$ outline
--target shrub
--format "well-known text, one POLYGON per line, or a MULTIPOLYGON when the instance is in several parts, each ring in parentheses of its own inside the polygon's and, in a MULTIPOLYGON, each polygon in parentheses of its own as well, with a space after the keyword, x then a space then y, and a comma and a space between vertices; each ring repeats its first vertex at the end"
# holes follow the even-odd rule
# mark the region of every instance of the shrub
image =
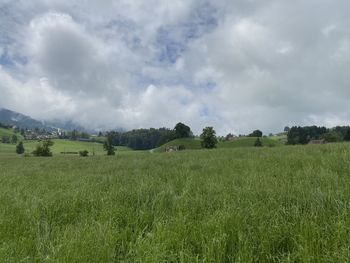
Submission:
POLYGON ((86 150, 82 150, 84 151, 79 151, 79 155, 82 157, 88 157, 89 156, 89 152, 86 150))
POLYGON ((17 144, 16 149, 16 153, 19 154, 23 154, 25 151, 23 144, 23 142, 21 141, 17 144))
POLYGON ((178 150, 181 151, 186 149, 185 145, 179 145, 178 150))
POLYGON ((256 147, 262 147, 263 146, 261 141, 259 137, 258 137, 255 142, 254 145, 256 147))
POLYGON ((47 140, 37 145, 36 150, 35 150, 32 152, 34 156, 51 157, 52 155, 52 153, 49 147, 54 145, 54 142, 50 140, 47 140))

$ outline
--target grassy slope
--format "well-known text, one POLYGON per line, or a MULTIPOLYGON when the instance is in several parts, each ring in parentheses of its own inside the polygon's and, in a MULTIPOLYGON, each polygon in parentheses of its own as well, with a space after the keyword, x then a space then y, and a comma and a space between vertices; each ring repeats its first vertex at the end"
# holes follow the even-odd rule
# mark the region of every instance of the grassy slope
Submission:
POLYGON ((177 146, 184 145, 186 149, 201 149, 201 147, 200 140, 196 139, 184 138, 180 139, 177 139, 169 142, 161 146, 154 150, 154 152, 164 152, 166 148, 166 147, 173 146, 177 146))
MULTIPOLYGON (((257 138, 251 137, 244 137, 236 140, 231 141, 219 142, 218 145, 219 148, 225 148, 244 147, 253 147, 255 142, 257 138)), ((261 138, 261 140, 263 144, 263 146, 278 146, 283 145, 278 141, 274 140, 270 138, 261 138)))
MULTIPOLYGON (((54 144, 51 149, 54 154, 58 155, 62 152, 77 152, 81 150, 88 150, 91 155, 94 149, 96 155, 104 155, 105 153, 103 149, 103 144, 99 143, 85 142, 74 141, 64 140, 54 140, 54 144)), ((15 145, 0 144, 0 154, 2 153, 4 154, 15 153, 15 145)), ((37 141, 24 141, 24 146, 27 153, 31 153, 35 148, 38 143, 37 141)), ((131 149, 127 147, 118 146, 116 151, 130 151, 131 149)))
MULTIPOLYGON (((183 145, 189 150, 201 149, 200 139, 176 139, 161 146, 154 150, 154 152, 164 152, 166 147, 171 146, 176 146, 183 145)), ((254 146, 254 145, 256 138, 248 137, 245 137, 232 141, 219 142, 217 146, 219 148, 227 148, 246 147, 250 147, 254 146)), ((263 146, 279 146, 283 144, 278 141, 270 138, 261 138, 262 142, 263 142, 263 146)))
POLYGON ((350 144, 345 144, 265 148, 245 148, 191 151, 165 155, 133 153, 114 157, 68 158, 26 158, 10 157, 0 158, 0 262, 233 262, 347 262, 350 257, 349 247, 350 211, 350 144))
MULTIPOLYGON (((10 137, 10 139, 13 135, 14 134, 15 134, 12 129, 10 129, 0 128, 0 139, 3 136, 10 137)), ((19 133, 16 133, 17 136, 19 140, 23 140, 23 136, 19 133)))

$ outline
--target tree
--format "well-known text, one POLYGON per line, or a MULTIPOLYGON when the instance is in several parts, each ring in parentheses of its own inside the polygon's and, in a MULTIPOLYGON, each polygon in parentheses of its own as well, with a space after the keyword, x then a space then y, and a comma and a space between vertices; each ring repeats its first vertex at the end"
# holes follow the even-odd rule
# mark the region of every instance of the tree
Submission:
POLYGON ((23 154, 25 151, 23 144, 23 142, 21 141, 17 144, 16 149, 16 153, 19 154, 23 154))
POLYGON ((259 137, 258 137, 255 142, 254 145, 256 147, 262 147, 262 145, 263 147, 262 142, 259 137))
POLYGON ((15 144, 16 144, 18 139, 16 134, 13 134, 11 140, 12 143, 15 144))
POLYGON ((350 141, 350 128, 348 128, 346 132, 344 137, 344 141, 350 141))
POLYGON ((10 143, 10 138, 7 136, 2 136, 2 143, 10 143))
POLYGON ((263 135, 263 134, 260 130, 256 130, 252 132, 249 136, 250 137, 262 137, 263 135))
POLYGON ((290 127, 286 126, 285 128, 284 126, 284 132, 289 132, 290 131, 290 127))
POLYGON ((41 143, 37 145, 36 149, 31 153, 34 153, 32 154, 36 156, 51 157, 52 155, 52 151, 51 153, 50 147, 54 145, 54 142, 50 140, 46 140, 41 143))
POLYGON ((218 143, 215 130, 214 131, 213 127, 206 127, 205 129, 204 127, 202 134, 200 135, 201 141, 201 146, 204 148, 210 149, 215 148, 217 143, 218 143))
POLYGON ((113 136, 112 136, 109 134, 108 134, 103 146, 104 146, 104 150, 108 152, 107 153, 108 156, 115 155, 115 149, 113 145, 113 136))
POLYGON ((175 130, 176 138, 186 138, 191 137, 192 133, 190 127, 180 122, 178 123, 177 123, 174 129, 175 130))

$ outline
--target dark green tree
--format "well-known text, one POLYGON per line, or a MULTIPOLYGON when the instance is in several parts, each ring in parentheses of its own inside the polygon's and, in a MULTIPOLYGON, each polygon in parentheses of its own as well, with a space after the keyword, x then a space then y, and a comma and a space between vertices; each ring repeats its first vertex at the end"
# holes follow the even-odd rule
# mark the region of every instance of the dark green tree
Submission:
POLYGON ((258 137, 255 142, 254 145, 256 147, 262 147, 263 146, 262 142, 259 137, 258 137))
POLYGON ((201 140, 201 144, 202 148, 205 148, 210 149, 215 148, 218 141, 217 139, 215 129, 214 131, 213 127, 207 127, 205 128, 204 128, 202 133, 200 136, 201 140))
POLYGON ((187 138, 192 136, 192 133, 190 127, 180 122, 178 123, 177 123, 174 129, 175 131, 176 138, 187 138))
POLYGON ((25 151, 23 144, 23 142, 21 141, 17 144, 16 149, 16 153, 19 154, 23 154, 25 151))
POLYGON ((51 157, 52 155, 52 153, 50 147, 54 145, 54 142, 50 140, 46 140, 41 143, 39 143, 34 151, 32 152, 34 156, 51 157))
POLYGON ((263 135, 263 134, 260 130, 256 130, 252 132, 249 136, 250 137, 262 137, 263 135))
POLYGON ((105 151, 107 151, 107 154, 108 156, 115 155, 115 149, 113 145, 113 136, 112 136, 109 134, 107 134, 107 136, 103 146, 105 151))
POLYGON ((350 128, 348 128, 346 132, 344 137, 344 141, 350 141, 350 128))
POLYGON ((16 134, 13 134, 11 140, 12 143, 15 144, 16 144, 18 139, 16 134))

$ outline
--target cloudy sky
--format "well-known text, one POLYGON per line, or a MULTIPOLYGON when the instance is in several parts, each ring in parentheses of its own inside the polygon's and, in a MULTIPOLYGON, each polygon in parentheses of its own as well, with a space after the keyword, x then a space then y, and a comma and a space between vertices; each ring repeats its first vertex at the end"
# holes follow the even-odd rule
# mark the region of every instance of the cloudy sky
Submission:
POLYGON ((246 133, 258 128, 266 132, 277 132, 287 125, 306 125, 313 124, 331 126, 350 123, 350 0, 342 0, 131 0, 0 0, 0 107, 8 108, 42 120, 47 119, 73 120, 86 127, 96 129, 155 127, 173 127, 179 121, 186 122, 197 134, 205 126, 214 126, 219 134, 234 133, 246 133))

